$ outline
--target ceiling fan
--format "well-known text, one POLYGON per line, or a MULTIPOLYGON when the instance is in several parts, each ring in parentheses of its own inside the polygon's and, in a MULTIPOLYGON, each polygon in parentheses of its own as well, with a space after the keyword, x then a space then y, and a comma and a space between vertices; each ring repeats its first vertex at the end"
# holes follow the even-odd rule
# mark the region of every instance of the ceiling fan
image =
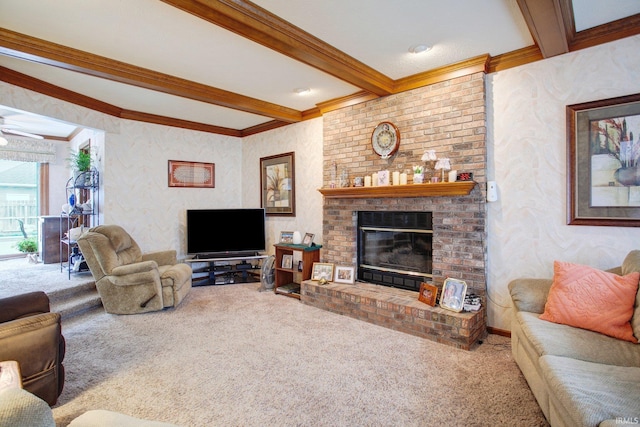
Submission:
POLYGON ((8 144, 8 140, 3 136, 8 134, 21 136, 30 138, 39 139, 43 139, 43 136, 36 134, 19 130, 22 126, 19 124, 0 116, 0 146, 4 146, 8 144))

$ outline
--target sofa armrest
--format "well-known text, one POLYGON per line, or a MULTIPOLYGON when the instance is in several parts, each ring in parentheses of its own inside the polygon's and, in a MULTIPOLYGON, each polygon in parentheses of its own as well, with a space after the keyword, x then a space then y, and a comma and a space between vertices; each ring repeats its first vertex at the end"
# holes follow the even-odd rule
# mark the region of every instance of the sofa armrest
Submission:
POLYGON ((150 260, 155 261, 159 265, 173 265, 177 264, 177 252, 174 250, 166 250, 164 251, 160 251, 148 253, 142 255, 142 260, 145 261, 150 260))
POLYGON ((543 313, 549 290, 553 282, 551 279, 543 279, 521 278, 510 282, 508 286, 513 303, 516 310, 537 313, 543 313))
POLYGON ((0 299, 0 323, 2 323, 20 318, 50 312, 49 299, 45 292, 32 292, 0 299))

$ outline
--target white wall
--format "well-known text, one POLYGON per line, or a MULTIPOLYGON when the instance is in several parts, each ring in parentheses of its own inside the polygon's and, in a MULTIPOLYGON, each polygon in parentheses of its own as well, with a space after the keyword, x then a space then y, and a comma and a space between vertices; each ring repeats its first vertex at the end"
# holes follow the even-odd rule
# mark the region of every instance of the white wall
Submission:
POLYGON ((322 245, 322 207, 323 199, 318 190, 322 185, 322 176, 323 172, 322 159, 323 118, 317 118, 243 138, 243 171, 244 177, 242 191, 244 207, 260 207, 260 158, 291 152, 295 152, 295 189, 296 217, 282 216, 267 216, 267 242, 269 253, 274 253, 272 245, 277 242, 281 231, 300 231, 303 236, 306 232, 315 234, 314 242, 322 245))
MULTIPOLYGON (((144 251, 176 249, 180 257, 186 252, 185 229, 185 212, 187 208, 242 207, 242 142, 237 138, 120 119, 65 102, 15 86, 0 82, 0 98, 4 105, 99 130, 92 141, 98 149, 99 160, 98 167, 101 174, 101 209, 103 223, 116 223, 124 226, 132 235, 144 251), (168 188, 168 160, 198 161, 215 163, 215 189, 168 188)), ((60 172, 60 165, 66 165, 67 150, 58 150, 56 164, 56 178, 59 182, 61 195, 65 193, 64 186, 69 175, 60 172)), ((62 203, 59 199, 51 201, 51 215, 59 214, 62 203)), ((84 136, 75 142, 81 143, 85 140, 84 136)))
MULTIPOLYGON (((640 93, 640 35, 630 38, 492 74, 487 77, 488 129, 488 179, 497 181, 500 201, 488 204, 488 259, 489 325, 501 329, 510 330, 510 312, 507 286, 510 280, 519 277, 534 277, 551 278, 553 274, 553 261, 558 260, 586 264, 605 269, 619 265, 630 249, 639 249, 640 228, 621 227, 566 226, 566 105, 640 93)), ((640 134, 640 129, 633 129, 634 135, 640 134)))

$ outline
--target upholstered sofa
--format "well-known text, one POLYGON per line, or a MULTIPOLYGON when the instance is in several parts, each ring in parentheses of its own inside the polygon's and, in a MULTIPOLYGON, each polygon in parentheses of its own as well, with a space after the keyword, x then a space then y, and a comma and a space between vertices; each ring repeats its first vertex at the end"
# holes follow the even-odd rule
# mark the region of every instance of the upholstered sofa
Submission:
POLYGON ((78 238, 77 242, 96 282, 96 286, 106 312, 116 314, 134 314, 161 310, 166 307, 177 307, 191 289, 192 283, 191 277, 192 271, 189 265, 177 262, 177 255, 175 250, 160 251, 143 254, 138 244, 123 228, 117 225, 100 225, 85 232, 78 238))
POLYGON ((511 326, 512 354, 527 381, 545 416, 552 426, 612 426, 626 424, 640 424, 640 344, 636 343, 640 335, 640 295, 637 284, 640 270, 640 251, 632 251, 626 257, 620 267, 605 271, 558 262, 554 263, 554 279, 516 279, 508 284, 513 306, 513 314, 511 326))

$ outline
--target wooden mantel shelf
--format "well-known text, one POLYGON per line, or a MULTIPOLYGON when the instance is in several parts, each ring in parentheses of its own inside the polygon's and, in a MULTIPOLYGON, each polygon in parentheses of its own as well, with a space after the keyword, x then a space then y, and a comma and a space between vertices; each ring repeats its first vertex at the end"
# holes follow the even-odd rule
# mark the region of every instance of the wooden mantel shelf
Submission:
POLYGON ((323 194, 325 198, 398 198, 421 197, 450 196, 462 196, 469 195, 476 184, 474 181, 464 181, 460 182, 429 183, 419 184, 395 185, 368 187, 323 188, 318 190, 323 194))

